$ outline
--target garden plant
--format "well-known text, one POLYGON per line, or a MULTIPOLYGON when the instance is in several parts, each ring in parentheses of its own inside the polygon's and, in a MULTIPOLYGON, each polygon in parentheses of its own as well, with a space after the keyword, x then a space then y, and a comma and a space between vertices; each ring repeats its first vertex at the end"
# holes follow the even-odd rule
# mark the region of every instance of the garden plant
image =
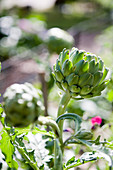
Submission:
MULTIPOLYGON (((3 127, 1 133, 0 149, 1 149, 2 160, 0 160, 0 165, 2 169, 7 162, 7 166, 11 169, 24 169, 45 170, 49 169, 54 170, 65 170, 73 168, 83 164, 84 165, 89 162, 94 162, 100 159, 105 159, 108 163, 108 169, 111 170, 112 168, 112 158, 113 154, 112 147, 112 142, 109 142, 105 139, 100 141, 100 136, 94 139, 91 131, 85 129, 81 126, 82 122, 82 117, 79 115, 74 113, 66 112, 67 106, 71 99, 75 99, 75 105, 78 100, 82 100, 95 97, 100 96, 104 89, 106 88, 109 81, 106 77, 107 77, 109 69, 105 66, 104 62, 100 57, 88 52, 83 51, 74 47, 70 50, 64 49, 60 52, 59 57, 56 61, 56 63, 53 67, 53 76, 56 84, 62 92, 61 99, 59 103, 58 109, 57 116, 56 120, 49 116, 45 117, 43 113, 44 113, 43 99, 41 91, 34 88, 32 84, 28 83, 20 84, 14 84, 7 88, 4 94, 4 101, 0 108, 0 116, 1 122, 3 127), (76 154, 66 161, 66 163, 64 159, 65 149, 72 145, 79 146, 86 146, 89 150, 80 155, 82 156, 76 158, 76 154), (65 130, 63 127, 64 122, 67 118, 71 121, 74 121, 74 128, 70 136, 65 139, 63 138, 63 134, 66 130, 68 132, 71 130, 67 127, 65 130)), ((98 116, 92 119, 92 123, 94 126, 96 122, 99 126, 103 120, 98 116)))

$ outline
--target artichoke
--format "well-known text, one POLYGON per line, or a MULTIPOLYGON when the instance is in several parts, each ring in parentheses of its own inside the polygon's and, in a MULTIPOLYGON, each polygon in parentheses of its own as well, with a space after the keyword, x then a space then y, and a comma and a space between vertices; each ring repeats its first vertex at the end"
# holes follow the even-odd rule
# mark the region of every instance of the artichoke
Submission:
POLYGON ((32 123, 36 121, 39 115, 44 111, 44 107, 41 100, 41 91, 37 91, 30 83, 27 83, 23 84, 14 84, 7 88, 6 91, 3 96, 4 100, 4 110, 6 114, 6 122, 15 127, 25 127, 32 123))
POLYGON ((52 28, 49 30, 48 31, 46 35, 45 42, 48 47, 49 51, 52 52, 56 52, 58 55, 63 49, 64 48, 72 48, 74 44, 74 38, 67 32, 59 28, 52 28))
POLYGON ((68 91, 67 90, 70 92, 70 96, 76 99, 80 98, 88 98, 101 95, 101 93, 105 88, 106 87, 109 80, 105 80, 106 77, 109 70, 110 69, 106 68, 103 61, 100 57, 88 52, 86 52, 82 50, 78 50, 77 48, 73 47, 71 51, 65 49, 60 53, 59 57, 56 62, 56 63, 53 68, 54 68, 53 75, 55 80, 58 87, 64 91, 68 91))

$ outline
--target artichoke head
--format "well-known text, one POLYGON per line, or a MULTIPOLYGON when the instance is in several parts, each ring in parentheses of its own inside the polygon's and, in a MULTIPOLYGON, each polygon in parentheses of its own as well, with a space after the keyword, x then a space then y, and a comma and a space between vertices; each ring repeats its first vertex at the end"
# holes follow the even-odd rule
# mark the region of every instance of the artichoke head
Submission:
POLYGON ((106 87, 109 80, 106 80, 106 77, 108 73, 109 69, 105 67, 103 60, 100 57, 88 52, 86 52, 82 50, 78 50, 77 48, 73 47, 71 51, 65 49, 60 53, 59 57, 56 62, 56 63, 53 68, 54 69, 53 74, 55 81, 57 85, 61 90, 66 91, 68 90, 70 93, 71 97, 75 98, 88 98, 97 96, 101 95, 101 93, 106 87))
POLYGON ((3 96, 4 100, 4 110, 6 114, 6 122, 15 127, 25 127, 34 122, 37 120, 39 115, 44 111, 44 107, 42 102, 41 99, 41 91, 38 90, 38 92, 30 83, 27 83, 23 84, 14 84, 8 87, 5 92, 3 96))

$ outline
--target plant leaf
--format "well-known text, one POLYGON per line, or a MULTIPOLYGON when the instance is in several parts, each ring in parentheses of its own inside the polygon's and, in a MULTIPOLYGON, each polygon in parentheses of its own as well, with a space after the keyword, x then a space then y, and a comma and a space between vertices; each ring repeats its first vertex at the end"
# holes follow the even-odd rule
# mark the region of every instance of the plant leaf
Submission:
POLYGON ((104 159, 104 157, 102 156, 103 155, 97 152, 87 152, 83 154, 77 159, 76 159, 74 155, 71 159, 68 160, 66 164, 64 164, 64 169, 66 170, 80 165, 84 164, 88 162, 94 161, 100 159, 104 159))
POLYGON ((53 156, 49 155, 49 151, 45 148, 47 140, 48 139, 43 139, 41 134, 38 134, 34 135, 30 132, 27 136, 29 140, 28 147, 32 149, 33 151, 34 149, 34 153, 35 159, 38 165, 39 168, 40 166, 40 168, 44 166, 45 169, 45 166, 47 170, 49 170, 48 166, 47 164, 51 161, 52 157, 53 156))
POLYGON ((13 168, 18 169, 18 165, 16 161, 14 160, 13 156, 15 149, 12 143, 11 142, 10 138, 5 130, 4 130, 1 136, 2 136, 2 138, 0 142, 0 146, 1 150, 5 157, 7 163, 10 168, 13 168))
POLYGON ((82 139, 88 140, 92 138, 93 136, 93 134, 91 132, 84 129, 82 129, 78 131, 75 135, 77 138, 82 139))
POLYGON ((92 151, 97 151, 98 153, 102 155, 103 158, 107 161, 108 161, 109 165, 109 167, 112 167, 113 165, 112 157, 113 155, 113 151, 109 148, 105 146, 105 142, 108 143, 106 142, 108 141, 102 142, 99 141, 100 137, 99 135, 97 139, 96 139, 94 144, 92 145, 91 141, 81 140, 83 139, 76 139, 79 141, 83 144, 88 145, 86 146, 90 147, 90 149, 94 150, 92 151))
POLYGON ((16 136, 15 138, 14 145, 18 150, 23 157, 26 161, 26 163, 28 163, 34 170, 38 170, 37 163, 34 156, 34 151, 32 149, 28 151, 27 150, 23 141, 24 135, 19 135, 21 136, 16 136))

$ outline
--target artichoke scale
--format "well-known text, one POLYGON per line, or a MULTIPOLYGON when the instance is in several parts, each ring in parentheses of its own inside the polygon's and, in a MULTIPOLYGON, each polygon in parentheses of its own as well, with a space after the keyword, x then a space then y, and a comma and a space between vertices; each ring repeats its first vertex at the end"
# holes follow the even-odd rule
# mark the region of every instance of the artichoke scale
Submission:
POLYGON ((67 59, 67 61, 66 59, 62 66, 62 72, 64 76, 65 77, 69 75, 72 71, 72 65, 71 61, 67 59))
POLYGON ((78 75, 75 75, 75 73, 71 73, 70 75, 66 77, 66 79, 69 85, 70 86, 74 84, 76 85, 78 83, 79 77, 78 75))

